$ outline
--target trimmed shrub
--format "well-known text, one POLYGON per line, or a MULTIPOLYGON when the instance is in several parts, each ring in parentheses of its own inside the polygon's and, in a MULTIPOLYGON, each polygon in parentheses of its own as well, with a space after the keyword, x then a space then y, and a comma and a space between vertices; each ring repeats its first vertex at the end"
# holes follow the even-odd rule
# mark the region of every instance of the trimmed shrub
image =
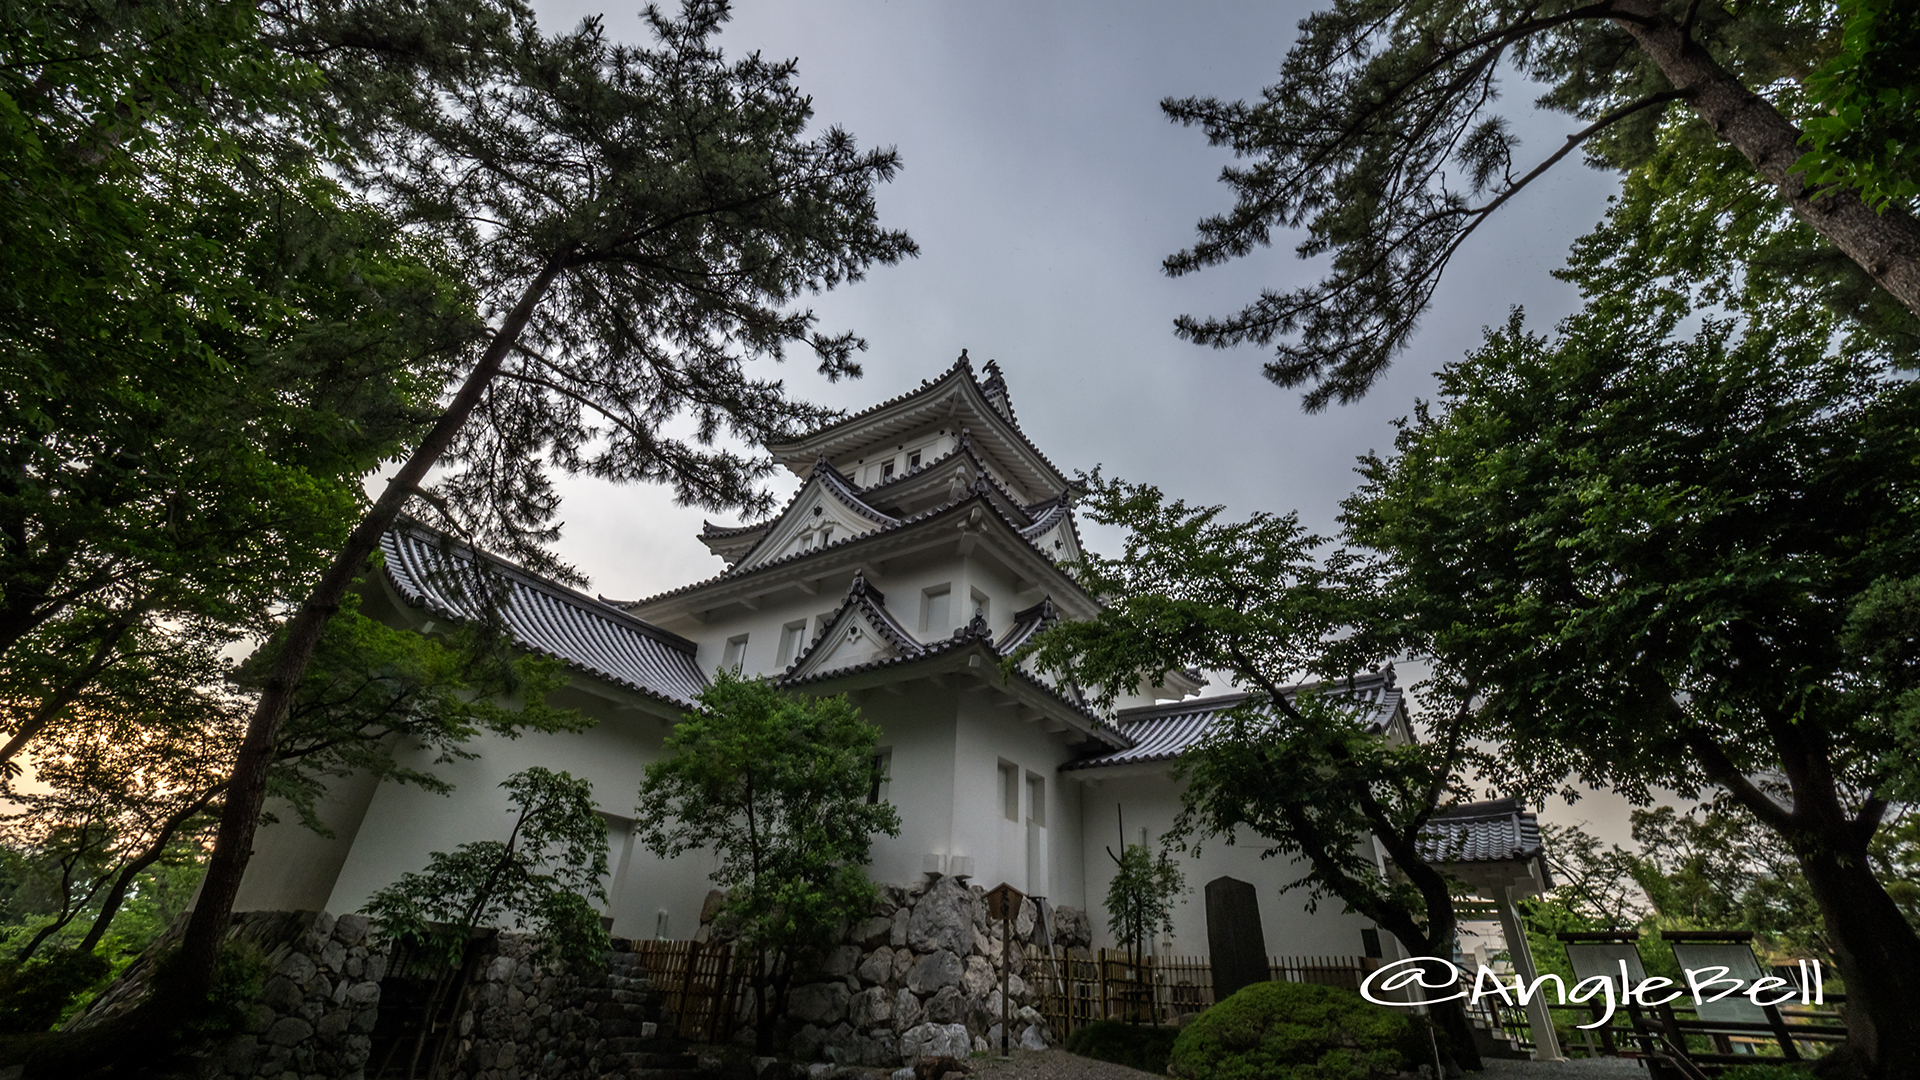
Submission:
POLYGON ((1172 1028, 1132 1024, 1124 1021, 1108 1019, 1093 1022, 1071 1034, 1066 1041, 1065 1049, 1072 1053, 1158 1074, 1165 1074, 1178 1031, 1172 1028))
POLYGON ((1372 1080, 1415 1068, 1426 1048, 1423 1026, 1407 1012, 1368 1003, 1354 992, 1320 985, 1285 982, 1252 984, 1200 1014, 1181 1032, 1173 1047, 1168 1072, 1185 1080, 1372 1080))

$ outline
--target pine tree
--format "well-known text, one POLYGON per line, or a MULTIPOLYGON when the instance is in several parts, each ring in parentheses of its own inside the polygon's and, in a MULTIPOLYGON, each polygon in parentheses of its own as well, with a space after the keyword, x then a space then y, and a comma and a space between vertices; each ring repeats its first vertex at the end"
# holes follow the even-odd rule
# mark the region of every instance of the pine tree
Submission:
POLYGON ((723 2, 688 2, 677 19, 647 10, 656 45, 646 50, 609 43, 596 19, 548 37, 519 4, 430 3, 405 7, 370 2, 316 6, 286 32, 286 48, 320 63, 354 156, 350 175, 410 229, 456 250, 493 323, 435 422, 412 449, 287 625, 235 766, 204 887, 182 945, 183 999, 199 999, 209 985, 259 817, 277 735, 317 640, 380 537, 417 497, 456 531, 551 569, 539 543, 551 535, 550 465, 620 481, 666 481, 684 501, 711 506, 762 506, 753 483, 771 464, 710 447, 723 432, 755 445, 778 440, 826 415, 788 399, 780 382, 747 377, 749 361, 781 359, 794 344, 810 349, 829 378, 857 374, 858 337, 815 332, 812 312, 791 306, 803 294, 859 278, 867 266, 913 255, 912 241, 877 224, 873 190, 899 167, 892 151, 863 151, 837 127, 808 138, 811 104, 792 82, 797 65, 751 57, 729 62, 711 41, 729 14, 723 2), (676 416, 692 420, 692 439, 675 438, 663 429, 676 416))
MULTIPOLYGON (((1859 186, 1810 182, 1798 122, 1822 109, 1801 82, 1840 51, 1844 14, 1831 2, 1722 3, 1697 0, 1341 0, 1304 21, 1277 83, 1252 102, 1196 98, 1166 100, 1165 113, 1249 161, 1222 174, 1238 198, 1231 211, 1201 221, 1199 242, 1166 260, 1166 272, 1177 276, 1248 254, 1271 242, 1274 229, 1305 228, 1301 257, 1330 256, 1332 270, 1318 285, 1268 292, 1233 316, 1177 319, 1182 337, 1219 348, 1249 342, 1276 347, 1265 374, 1280 386, 1306 386, 1309 411, 1362 396, 1410 339, 1451 256, 1486 218, 1577 148, 1602 167, 1626 170, 1645 164, 1663 127, 1683 128, 1692 145, 1730 147, 1777 215, 1790 213, 1819 236, 1810 250, 1834 249, 1909 313, 1920 313, 1920 228, 1911 199, 1864 198, 1859 186), (1505 72, 1516 72, 1551 87, 1540 103, 1588 121, 1565 144, 1533 162, 1524 161, 1496 103, 1505 72)), ((1897 192, 1911 155, 1883 161, 1876 190, 1897 192)), ((1851 175, 1831 161, 1811 164, 1818 177, 1851 175)), ((1852 142, 1823 136, 1826 154, 1843 154, 1852 142)))

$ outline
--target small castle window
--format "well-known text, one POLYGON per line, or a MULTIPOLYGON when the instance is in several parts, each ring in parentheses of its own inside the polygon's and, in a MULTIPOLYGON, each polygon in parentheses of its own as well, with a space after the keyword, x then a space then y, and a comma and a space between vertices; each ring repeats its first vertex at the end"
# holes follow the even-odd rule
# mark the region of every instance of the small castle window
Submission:
POLYGON ((908 458, 908 469, 911 470, 919 468, 921 461, 921 451, 913 451, 908 458))
POLYGON ((729 638, 726 644, 721 667, 737 671, 743 667, 745 651, 749 635, 743 634, 729 638))
POLYGON ((791 663, 803 649, 806 626, 806 619, 786 624, 783 628, 779 653, 779 662, 783 667, 791 663))
POLYGON ((949 627, 951 586, 945 584, 924 590, 920 622, 920 630, 922 634, 933 634, 944 635, 949 627))
POLYGON ((881 469, 881 477, 882 481, 890 480, 893 476, 895 471, 895 464, 892 460, 882 464, 881 469))

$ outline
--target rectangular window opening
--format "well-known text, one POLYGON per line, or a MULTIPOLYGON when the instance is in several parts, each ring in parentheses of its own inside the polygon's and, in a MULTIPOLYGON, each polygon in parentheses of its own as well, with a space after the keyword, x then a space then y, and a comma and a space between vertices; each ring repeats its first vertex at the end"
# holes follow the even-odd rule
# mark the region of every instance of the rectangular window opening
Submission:
POLYGON ((1020 821, 1020 769, 1012 763, 1003 760, 999 762, 1000 794, 1003 803, 1005 819, 1016 823, 1020 821))
POLYGON ((990 600, 983 592, 977 589, 971 589, 971 596, 972 603, 970 617, 977 616, 984 621, 991 622, 990 600))
POLYGON ((910 471, 919 468, 922 458, 921 451, 915 451, 909 454, 907 466, 910 471))
POLYGON ((881 478, 883 482, 892 478, 895 472, 895 464, 892 460, 882 464, 881 469, 881 478))
POLYGON ((1028 801, 1028 819, 1031 824, 1041 827, 1046 825, 1045 777, 1029 772, 1026 778, 1028 801))
POLYGON ((728 639, 726 643, 721 666, 736 671, 742 670, 749 635, 741 634, 728 639))
POLYGON ((922 634, 944 635, 950 626, 950 610, 951 588, 950 583, 926 589, 923 593, 920 623, 919 629, 922 634))
POLYGON ((784 667, 792 663, 804 650, 807 621, 804 619, 784 625, 782 631, 779 652, 779 664, 784 667))
POLYGON ((872 779, 867 801, 868 805, 877 805, 887 800, 890 777, 891 750, 882 750, 874 755, 872 762, 872 779))

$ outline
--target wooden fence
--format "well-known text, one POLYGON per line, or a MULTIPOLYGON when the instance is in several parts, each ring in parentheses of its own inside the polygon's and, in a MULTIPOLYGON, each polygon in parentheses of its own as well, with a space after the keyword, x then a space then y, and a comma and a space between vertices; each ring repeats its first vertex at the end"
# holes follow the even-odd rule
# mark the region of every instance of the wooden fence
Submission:
MULTIPOLYGON (((1102 949, 1088 957, 1075 958, 1060 950, 1028 948, 1026 952, 1025 977, 1039 999, 1038 1007, 1056 1036, 1063 1038, 1078 1028, 1099 1019, 1134 1019, 1148 1023, 1168 1023, 1179 1015, 1201 1011, 1214 1003, 1210 959, 1191 956, 1145 956, 1137 965, 1125 950, 1102 949)), ((1376 961, 1358 957, 1269 957, 1269 969, 1273 980, 1322 984, 1356 990, 1376 961)))
POLYGON ((703 943, 690 941, 636 940, 620 944, 639 957, 650 975, 654 991, 662 997, 664 1013, 671 1018, 680 1036, 697 1042, 719 1043, 730 1037, 738 1024, 747 972, 745 962, 737 962, 732 943, 703 943))

